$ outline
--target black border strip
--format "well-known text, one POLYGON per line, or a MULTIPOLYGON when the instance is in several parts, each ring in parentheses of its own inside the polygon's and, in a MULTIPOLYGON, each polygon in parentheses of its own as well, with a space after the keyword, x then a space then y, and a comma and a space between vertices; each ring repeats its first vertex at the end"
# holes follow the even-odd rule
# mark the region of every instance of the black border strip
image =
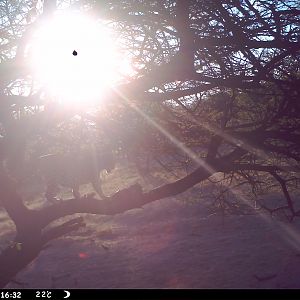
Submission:
POLYGON ((113 299, 124 300, 128 299, 133 300, 153 300, 166 299, 175 300, 180 299, 184 300, 195 299, 220 299, 220 300, 229 298, 231 300, 237 299, 242 300, 257 300, 261 299, 265 300, 270 299, 300 300, 300 289, 279 289, 275 290, 271 289, 65 289, 67 290, 60 289, 24 289, 20 290, 14 289, 2 289, 0 294, 8 292, 10 296, 9 298, 0 298, 1 299, 17 299, 26 300, 45 299, 61 300, 66 299, 73 300, 77 299, 84 300, 102 299, 104 300, 113 299), (64 298, 67 294, 65 291, 70 291, 70 297, 64 298), (13 296, 20 295, 18 292, 22 293, 20 299, 13 296))

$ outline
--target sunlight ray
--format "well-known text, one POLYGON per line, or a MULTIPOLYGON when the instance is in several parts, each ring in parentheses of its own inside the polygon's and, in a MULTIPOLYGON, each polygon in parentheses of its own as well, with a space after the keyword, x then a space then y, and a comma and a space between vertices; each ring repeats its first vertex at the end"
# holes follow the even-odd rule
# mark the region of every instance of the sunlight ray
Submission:
MULTIPOLYGON (((148 122, 172 142, 176 146, 184 153, 188 155, 197 165, 202 167, 212 174, 211 178, 218 178, 218 174, 215 174, 217 171, 207 164, 204 160, 199 158, 196 153, 187 147, 179 140, 170 133, 160 125, 158 124, 136 106, 129 98, 125 97, 122 93, 115 89, 116 93, 124 100, 148 122)), ((280 237, 288 243, 298 250, 300 250, 300 234, 294 229, 290 227, 278 223, 278 228, 281 230, 277 232, 280 237)), ((243 202, 250 206, 252 205, 247 198, 242 195, 243 192, 239 189, 235 191, 232 187, 226 186, 235 196, 243 202)), ((265 214, 259 213, 258 216, 265 222, 270 224, 271 220, 265 214)), ((230 135, 226 135, 226 138, 230 141, 232 141, 232 137, 230 135)), ((251 147, 248 145, 246 150, 250 151, 251 147)), ((221 181, 221 185, 225 186, 225 184, 221 181)))
MULTIPOLYGON (((298 251, 300 251, 300 231, 295 228, 290 227, 293 225, 283 223, 283 222, 272 219, 272 217, 261 212, 258 212, 258 216, 259 216, 261 220, 270 225, 271 225, 271 223, 277 227, 277 230, 275 230, 276 234, 284 241, 288 244, 290 245, 298 251)), ((236 189, 231 188, 231 189, 227 186, 233 194, 235 196, 240 200, 246 204, 250 206, 251 206, 251 204, 248 198, 244 197, 243 193, 240 188, 236 188, 236 189)))
MULTIPOLYGON (((190 121, 194 122, 194 124, 198 125, 204 128, 212 133, 217 135, 221 137, 226 141, 229 143, 234 144, 234 145, 242 148, 242 149, 247 151, 261 158, 261 159, 268 160, 272 159, 265 151, 257 147, 252 146, 249 142, 247 143, 238 139, 223 131, 215 126, 206 124, 205 123, 198 120, 193 116, 191 116, 188 112, 188 115, 184 115, 185 118, 190 121)), ((289 171, 291 170, 281 165, 279 165, 275 164, 276 167, 283 171, 289 171)), ((293 165, 287 161, 288 166, 290 167, 294 167, 294 165, 293 165)))
POLYGON ((179 140, 170 133, 164 128, 156 122, 145 113, 141 110, 129 99, 116 89, 115 88, 115 92, 124 100, 125 100, 128 105, 136 111, 150 124, 160 132, 167 138, 184 153, 190 157, 197 165, 197 166, 202 167, 210 173, 212 174, 218 172, 214 169, 207 163, 202 159, 198 157, 196 153, 184 145, 184 143, 179 140))

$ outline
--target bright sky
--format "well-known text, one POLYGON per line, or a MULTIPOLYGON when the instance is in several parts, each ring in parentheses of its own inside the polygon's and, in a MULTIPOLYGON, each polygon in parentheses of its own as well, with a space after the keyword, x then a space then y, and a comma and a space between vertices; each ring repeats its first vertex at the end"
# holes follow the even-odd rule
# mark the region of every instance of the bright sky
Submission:
POLYGON ((89 103, 97 98, 97 100, 104 97, 105 89, 115 81, 120 68, 129 68, 128 62, 126 66, 126 60, 121 60, 116 46, 110 36, 108 29, 95 20, 81 13, 69 13, 63 12, 53 17, 53 19, 43 23, 35 34, 32 40, 29 52, 31 65, 34 77, 54 96, 61 102, 70 103, 84 102, 89 103), (74 49, 78 55, 73 55, 74 49))

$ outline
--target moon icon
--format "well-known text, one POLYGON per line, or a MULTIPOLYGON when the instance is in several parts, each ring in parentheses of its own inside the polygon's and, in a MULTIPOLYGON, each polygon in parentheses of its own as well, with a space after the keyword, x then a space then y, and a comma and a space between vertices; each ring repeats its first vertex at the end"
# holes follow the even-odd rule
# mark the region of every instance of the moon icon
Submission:
POLYGON ((67 294, 63 297, 65 298, 69 298, 71 294, 69 291, 65 290, 63 291, 67 294))

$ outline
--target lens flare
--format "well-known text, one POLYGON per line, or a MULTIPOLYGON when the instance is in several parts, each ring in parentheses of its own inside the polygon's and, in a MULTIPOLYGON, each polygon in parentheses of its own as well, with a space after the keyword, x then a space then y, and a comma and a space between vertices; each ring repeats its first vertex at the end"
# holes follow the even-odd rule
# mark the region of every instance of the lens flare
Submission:
POLYGON ((114 79, 118 62, 116 45, 113 42, 109 31, 100 22, 80 13, 68 13, 64 12, 54 16, 50 19, 41 22, 39 27, 36 31, 29 45, 29 58, 34 77, 51 95, 57 98, 60 102, 71 103, 85 102, 89 103, 92 101, 99 100, 114 79))

